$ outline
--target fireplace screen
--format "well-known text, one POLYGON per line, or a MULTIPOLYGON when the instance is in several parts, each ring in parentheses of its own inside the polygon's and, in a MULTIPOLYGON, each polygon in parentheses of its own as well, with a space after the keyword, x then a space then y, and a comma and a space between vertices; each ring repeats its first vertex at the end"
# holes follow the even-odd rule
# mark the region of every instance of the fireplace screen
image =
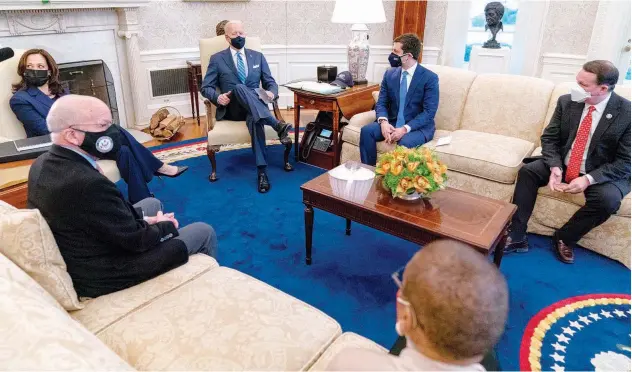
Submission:
POLYGON ((101 60, 84 61, 59 64, 60 80, 62 86, 72 94, 93 96, 100 99, 108 105, 112 114, 113 123, 120 125, 114 82, 110 71, 105 62, 101 60))

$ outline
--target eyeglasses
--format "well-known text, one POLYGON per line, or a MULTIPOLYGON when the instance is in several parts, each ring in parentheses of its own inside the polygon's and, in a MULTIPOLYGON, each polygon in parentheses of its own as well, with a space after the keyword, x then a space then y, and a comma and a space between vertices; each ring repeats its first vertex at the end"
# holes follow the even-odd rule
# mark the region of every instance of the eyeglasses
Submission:
POLYGON ((73 127, 75 126, 80 126, 78 125, 85 126, 96 126, 102 129, 106 129, 110 127, 110 126, 114 124, 110 122, 111 123, 88 123, 74 124, 70 126, 69 127, 69 128, 80 131, 81 132, 85 132, 81 130, 79 129, 73 127))
POLYGON ((410 308, 413 320, 414 327, 415 326, 419 325, 420 328, 423 328, 421 324, 418 321, 416 317, 416 312, 412 304, 407 300, 402 297, 403 285, 403 274, 405 270, 406 266, 402 266, 401 268, 394 272, 391 276, 393 280, 399 289, 396 297, 396 301, 401 304, 410 308))

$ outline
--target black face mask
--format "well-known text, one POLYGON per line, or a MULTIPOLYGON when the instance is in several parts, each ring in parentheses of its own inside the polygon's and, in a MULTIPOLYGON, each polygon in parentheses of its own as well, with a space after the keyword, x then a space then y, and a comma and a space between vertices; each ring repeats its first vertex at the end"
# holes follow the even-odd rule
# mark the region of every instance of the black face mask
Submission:
POLYGON ((24 73, 24 79, 27 86, 31 86, 38 87, 42 86, 48 82, 49 78, 49 70, 42 70, 26 69, 24 73))
POLYGON ((100 159, 107 159, 116 160, 116 156, 120 149, 121 145, 120 131, 116 125, 111 125, 109 128, 101 132, 89 132, 73 128, 74 129, 85 134, 84 142, 79 147, 87 153, 100 159))
POLYGON ((239 36, 238 36, 234 38, 231 38, 231 44, 234 48, 238 49, 242 49, 245 45, 246 39, 245 41, 245 37, 239 36))

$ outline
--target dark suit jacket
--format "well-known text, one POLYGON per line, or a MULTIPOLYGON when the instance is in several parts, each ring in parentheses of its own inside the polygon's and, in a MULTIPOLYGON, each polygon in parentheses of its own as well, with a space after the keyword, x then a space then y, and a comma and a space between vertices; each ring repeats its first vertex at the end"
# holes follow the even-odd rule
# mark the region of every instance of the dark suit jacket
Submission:
MULTIPOLYGON (((218 107, 216 116, 217 120, 222 120, 226 114, 227 106, 218 105, 217 101, 218 95, 234 90, 235 86, 242 83, 238 77, 237 70, 229 47, 225 50, 219 52, 211 56, 206 74, 203 81, 200 93, 218 107), (219 88, 220 94, 215 90, 219 88)), ((253 89, 259 88, 260 84, 264 89, 273 93, 275 97, 278 97, 278 86, 271 74, 268 64, 262 53, 252 50, 244 48, 248 72, 244 85, 253 89)), ((231 102, 228 106, 229 111, 236 100, 232 95, 231 102)))
POLYGON ((145 222, 131 204, 127 203, 115 185, 99 172, 85 159, 75 152, 54 144, 49 151, 38 158, 31 167, 28 182, 28 208, 38 208, 51 228, 79 296, 95 297, 133 286, 188 262, 188 252, 183 241, 171 238, 178 236, 178 231, 171 222, 162 222, 152 225, 145 222))
MULTIPOLYGON (((427 142, 433 139, 435 128, 435 123, 434 119, 439 103, 439 89, 438 76, 433 72, 419 65, 418 65, 414 73, 409 87, 407 92, 404 110, 404 115, 405 123, 411 127, 411 131, 421 131, 425 136, 427 142)), ((399 98, 400 83, 402 67, 388 69, 385 73, 383 79, 380 89, 379 98, 376 105, 376 116, 379 118, 385 116, 394 127, 396 122, 400 103, 399 98)))
MULTIPOLYGON (((591 139, 588 151, 585 167, 586 172, 592 176, 597 183, 612 182, 619 188, 624 196, 630 192, 630 167, 631 155, 630 151, 631 121, 631 102, 613 92, 591 139)), ((571 148, 576 136, 585 104, 573 102, 569 95, 562 95, 558 100, 556 108, 549 124, 545 129, 541 137, 542 149, 542 154, 547 166, 564 168, 564 159, 571 148)))
POLYGON ((32 137, 45 135, 49 133, 46 124, 46 117, 52 105, 56 99, 52 99, 41 92, 38 88, 32 87, 17 91, 11 98, 9 102, 11 109, 23 125, 26 131, 27 137, 32 137))

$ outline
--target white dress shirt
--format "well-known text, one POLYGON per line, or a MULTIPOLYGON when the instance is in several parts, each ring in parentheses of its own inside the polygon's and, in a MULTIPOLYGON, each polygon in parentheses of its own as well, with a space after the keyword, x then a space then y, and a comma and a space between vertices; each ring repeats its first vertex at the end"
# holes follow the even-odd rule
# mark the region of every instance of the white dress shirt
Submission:
MULTIPOLYGON (((402 67, 402 74, 400 74, 400 85, 403 77, 403 71, 405 71, 408 73, 407 80, 407 95, 413 76, 413 75, 418 65, 419 64, 412 65, 409 69, 405 70, 402 67)), ((404 128, 406 129, 407 133, 411 131, 411 127, 405 123, 404 128)), ((387 118, 385 117, 381 117, 379 118, 378 119, 378 123, 383 119, 387 120, 387 118)), ((402 104, 401 101, 400 104, 402 104)))
POLYGON ((245 71, 245 76, 247 79, 248 73, 248 66, 246 57, 245 52, 245 47, 240 50, 235 50, 235 49, 231 47, 230 50, 232 55, 233 61, 238 72, 237 52, 240 52, 242 58, 244 63, 245 71))
MULTIPOLYGON (((589 181, 591 185, 595 183, 593 177, 587 174, 586 175, 585 165, 592 137, 603 115, 608 102, 611 96, 610 92, 606 98, 606 99, 595 105, 594 104, 595 109, 592 114, 592 122, 590 132, 582 158, 580 169, 580 174, 585 174, 589 181)), ((580 120, 579 125, 580 125, 586 116, 591 105, 585 104, 580 120)), ((568 165, 573 147, 571 149, 567 154, 564 160, 564 163, 567 167, 568 165)), ((575 144, 576 139, 575 139, 572 146, 576 145, 575 144)))
POLYGON ((343 350, 333 358, 325 368, 329 371, 470 371, 485 371, 484 367, 478 363, 467 365, 456 365, 439 362, 429 358, 410 347, 405 347, 398 356, 391 355, 386 352, 355 348, 348 348, 343 350))

